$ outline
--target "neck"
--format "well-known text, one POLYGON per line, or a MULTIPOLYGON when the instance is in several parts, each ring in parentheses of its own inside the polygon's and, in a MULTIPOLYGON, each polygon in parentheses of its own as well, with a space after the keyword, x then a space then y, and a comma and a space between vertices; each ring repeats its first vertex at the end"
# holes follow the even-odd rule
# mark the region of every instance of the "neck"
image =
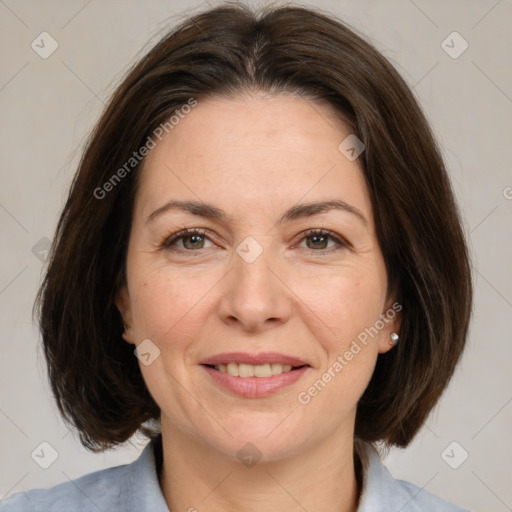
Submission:
POLYGON ((169 511, 196 511, 241 510, 250 512, 273 511, 303 512, 308 509, 317 512, 356 512, 361 484, 356 476, 354 462, 352 438, 327 441, 291 456, 277 460, 267 461, 262 460, 251 466, 247 465, 236 459, 230 458, 209 446, 202 445, 200 441, 188 437, 182 432, 162 423, 163 464, 160 476, 160 483, 169 511))

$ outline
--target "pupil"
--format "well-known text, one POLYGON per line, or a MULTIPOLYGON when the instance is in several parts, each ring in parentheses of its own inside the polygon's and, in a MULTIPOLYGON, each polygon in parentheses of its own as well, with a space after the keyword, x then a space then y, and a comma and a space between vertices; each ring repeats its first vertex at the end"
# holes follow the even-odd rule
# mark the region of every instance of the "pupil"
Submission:
POLYGON ((202 237, 199 235, 191 235, 188 237, 191 243, 189 244, 195 247, 197 247, 198 243, 200 243, 202 237))
POLYGON ((314 247, 319 247, 319 245, 324 245, 325 243, 325 239, 326 237, 322 235, 314 235, 311 237, 314 247))

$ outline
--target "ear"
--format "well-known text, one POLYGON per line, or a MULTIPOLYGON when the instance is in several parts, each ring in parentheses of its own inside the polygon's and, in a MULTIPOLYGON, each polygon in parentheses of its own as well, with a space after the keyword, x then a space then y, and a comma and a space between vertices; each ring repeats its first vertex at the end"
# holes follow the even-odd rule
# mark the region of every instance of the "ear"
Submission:
MULTIPOLYGON (((379 334, 378 341, 378 353, 385 353, 394 348, 394 344, 392 342, 391 334, 394 333, 400 336, 400 329, 402 321, 402 305, 398 302, 393 300, 389 300, 379 320, 383 323, 378 326, 384 325, 379 334)), ((400 343, 399 339, 398 343, 400 343)))
POLYGON ((131 307, 131 303, 128 291, 126 285, 122 285, 117 291, 115 299, 115 303, 121 315, 125 328, 122 335, 123 339, 129 343, 135 344, 133 336, 133 317, 131 307))

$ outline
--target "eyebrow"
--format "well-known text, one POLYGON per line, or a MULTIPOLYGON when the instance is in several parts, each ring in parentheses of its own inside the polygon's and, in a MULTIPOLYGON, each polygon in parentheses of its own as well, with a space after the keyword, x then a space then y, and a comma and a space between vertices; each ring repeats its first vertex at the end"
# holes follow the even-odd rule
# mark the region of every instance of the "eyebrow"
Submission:
MULTIPOLYGON (((289 208, 276 223, 281 224, 293 221, 300 218, 316 215, 332 210, 340 210, 350 213, 360 220, 365 227, 368 228, 368 221, 359 209, 339 199, 326 201, 307 203, 302 203, 289 208)), ((172 210, 182 210, 197 216, 220 221, 226 221, 230 220, 230 216, 223 210, 210 204, 196 201, 189 201, 171 200, 154 211, 148 216, 146 224, 165 212, 172 210)))

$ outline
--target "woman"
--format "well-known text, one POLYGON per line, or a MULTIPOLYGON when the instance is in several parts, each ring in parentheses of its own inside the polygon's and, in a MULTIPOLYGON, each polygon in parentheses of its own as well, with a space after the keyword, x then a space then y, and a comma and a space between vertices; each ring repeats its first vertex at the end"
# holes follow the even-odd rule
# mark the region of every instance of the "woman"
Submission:
POLYGON ((48 489, 19 493, 1 504, 0 510, 217 511, 221 510, 394 511, 458 511, 463 510, 409 483, 394 480, 380 461, 375 445, 407 447, 444 390, 463 351, 470 317, 472 290, 468 253, 448 176, 426 120, 404 81, 379 53, 338 20, 301 7, 274 8, 256 16, 246 7, 223 5, 190 18, 159 42, 128 74, 111 99, 86 148, 58 226, 50 264, 38 298, 41 329, 51 385, 63 417, 76 428, 85 447, 98 452, 123 443, 139 430, 152 439, 135 463, 93 473, 48 489))

